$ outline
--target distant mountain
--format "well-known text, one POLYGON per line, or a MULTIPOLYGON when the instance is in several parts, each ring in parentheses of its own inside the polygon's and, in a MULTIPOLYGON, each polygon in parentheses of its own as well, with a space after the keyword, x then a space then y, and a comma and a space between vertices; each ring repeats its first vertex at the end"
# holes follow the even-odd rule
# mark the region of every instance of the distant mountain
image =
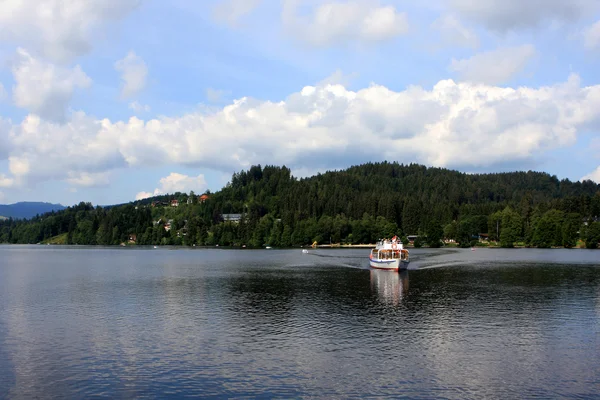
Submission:
POLYGON ((53 211, 58 211, 66 208, 60 204, 54 204, 42 202, 18 202, 18 203, 7 205, 0 205, 0 215, 7 218, 28 219, 34 217, 39 214, 42 214, 53 211))

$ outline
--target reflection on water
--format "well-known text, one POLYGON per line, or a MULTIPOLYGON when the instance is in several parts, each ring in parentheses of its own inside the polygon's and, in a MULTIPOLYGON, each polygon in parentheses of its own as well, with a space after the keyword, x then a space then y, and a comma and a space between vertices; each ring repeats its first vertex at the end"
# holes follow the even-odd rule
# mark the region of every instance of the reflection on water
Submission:
POLYGON ((362 250, 333 250, 313 255, 292 251, 155 250, 0 246, 0 398, 181 398, 187 396, 221 398, 349 398, 382 397, 470 399, 491 398, 598 398, 600 362, 598 342, 600 335, 600 252, 570 251, 441 251, 414 249, 415 270, 398 272, 368 269, 368 253, 362 250))
POLYGON ((408 271, 399 271, 401 272, 372 269, 370 272, 370 279, 372 291, 377 293, 379 299, 383 302, 390 305, 399 305, 403 298, 408 295, 409 283, 408 271))

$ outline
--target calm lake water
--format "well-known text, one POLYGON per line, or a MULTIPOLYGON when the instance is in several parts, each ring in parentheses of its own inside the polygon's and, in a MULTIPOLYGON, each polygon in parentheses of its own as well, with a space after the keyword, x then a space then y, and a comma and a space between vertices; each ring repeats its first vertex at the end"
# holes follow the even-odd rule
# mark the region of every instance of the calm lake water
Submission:
POLYGON ((281 398, 318 397, 334 398, 385 397, 472 399, 560 398, 600 398, 600 251, 576 250, 445 250, 411 249, 411 271, 400 273, 368 269, 368 250, 312 250, 307 255, 298 250, 141 249, 38 246, 0 246, 0 398, 88 398, 96 395, 112 398, 175 398, 192 395, 208 398, 242 397, 281 398))

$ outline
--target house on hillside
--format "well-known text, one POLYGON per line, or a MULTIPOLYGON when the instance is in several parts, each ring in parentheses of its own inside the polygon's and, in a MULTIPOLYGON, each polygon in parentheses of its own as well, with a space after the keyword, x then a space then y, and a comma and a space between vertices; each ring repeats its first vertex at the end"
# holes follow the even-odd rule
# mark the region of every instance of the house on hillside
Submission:
POLYGON ((135 234, 130 234, 128 238, 128 243, 133 244, 135 244, 137 240, 137 235, 135 234))
POLYGON ((222 218, 224 222, 230 222, 239 223, 242 217, 242 214, 222 214, 222 218))
POLYGON ((171 207, 178 207, 179 205, 179 203, 177 199, 172 199, 170 203, 171 207))
POLYGON ((209 195, 205 194, 204 194, 198 197, 198 199, 199 203, 203 203, 209 199, 210 197, 209 195))

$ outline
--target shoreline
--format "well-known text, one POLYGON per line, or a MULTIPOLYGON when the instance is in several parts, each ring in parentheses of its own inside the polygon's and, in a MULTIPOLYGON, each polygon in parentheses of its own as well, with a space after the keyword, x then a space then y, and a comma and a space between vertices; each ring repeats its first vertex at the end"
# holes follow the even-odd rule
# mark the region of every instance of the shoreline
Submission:
MULTIPOLYGON (((200 245, 191 246, 181 245, 155 245, 151 244, 147 245, 128 244, 112 245, 85 245, 73 244, 51 243, 0 243, 0 246, 38 246, 42 247, 53 246, 64 247, 68 246, 73 247, 86 247, 90 248, 94 247, 103 248, 168 248, 195 249, 224 249, 247 250, 281 250, 304 249, 308 250, 329 249, 368 249, 375 248, 377 244, 324 244, 313 247, 310 245, 291 247, 244 247, 240 246, 200 245)), ((573 250, 598 250, 596 249, 588 249, 584 246, 579 246, 570 248, 562 247, 557 247, 543 248, 523 246, 514 246, 511 248, 506 248, 498 246, 481 246, 467 247, 451 246, 431 247, 427 246, 415 247, 409 244, 405 249, 455 249, 459 250, 496 249, 502 249, 506 250, 513 249, 525 249, 548 250, 560 249, 573 250)))

